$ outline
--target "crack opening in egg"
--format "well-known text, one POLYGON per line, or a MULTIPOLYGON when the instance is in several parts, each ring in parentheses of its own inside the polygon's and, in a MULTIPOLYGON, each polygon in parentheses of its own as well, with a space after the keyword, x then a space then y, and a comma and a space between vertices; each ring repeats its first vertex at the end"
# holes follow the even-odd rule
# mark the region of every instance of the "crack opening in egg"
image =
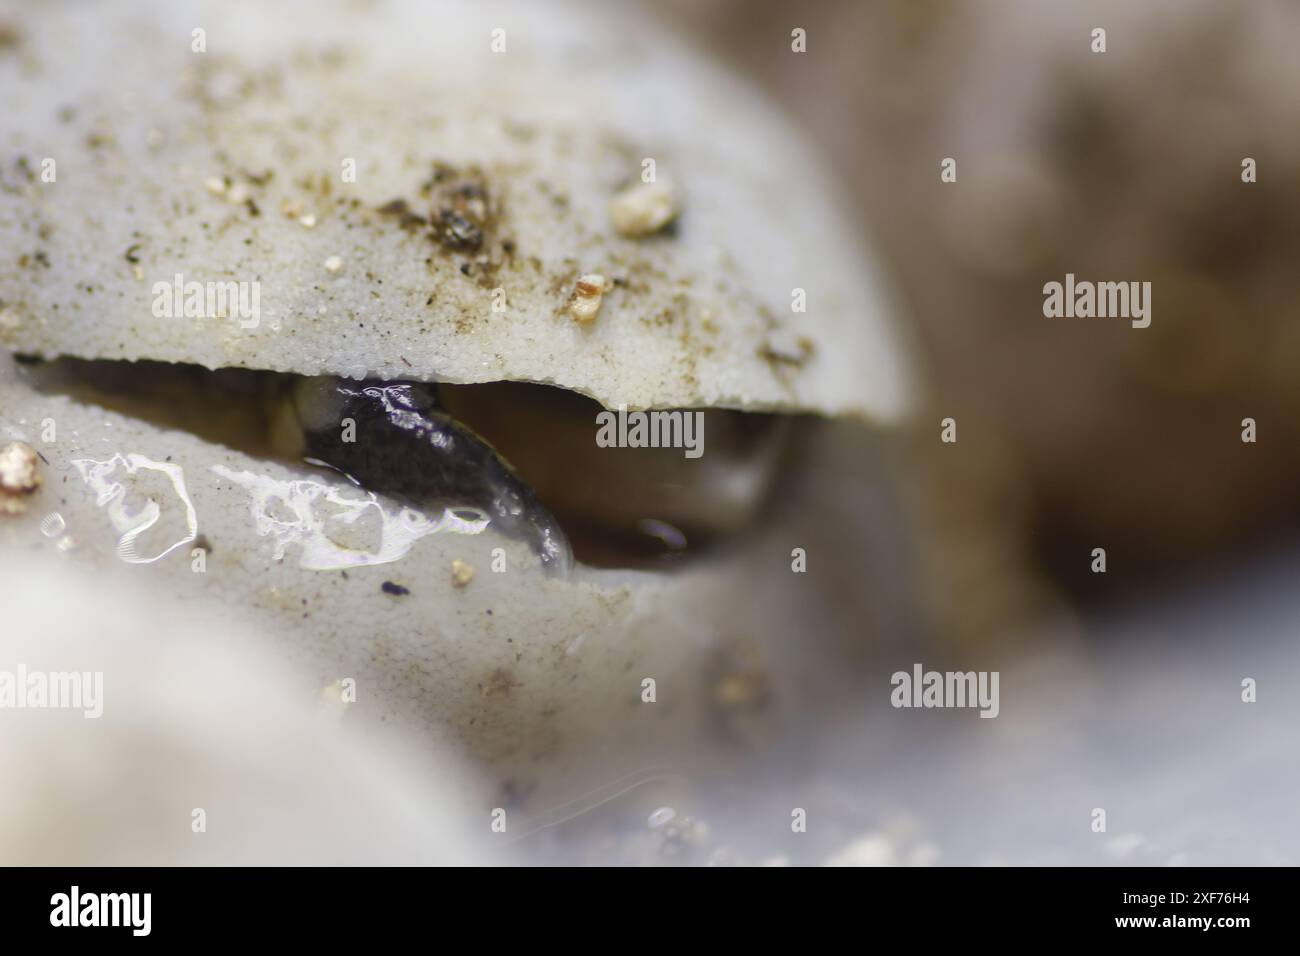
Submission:
POLYGON ((734 542, 769 510, 779 468, 798 429, 789 416, 707 409, 708 453, 692 460, 674 448, 601 447, 596 443, 598 402, 554 386, 509 382, 463 385, 348 380, 231 368, 212 370, 190 364, 63 359, 22 361, 23 372, 37 389, 192 434, 254 456, 345 476, 356 488, 356 496, 342 495, 327 515, 318 500, 303 504, 290 488, 261 487, 252 476, 222 475, 282 515, 265 514, 279 554, 294 534, 316 543, 302 548, 305 562, 323 568, 339 566, 341 552, 375 556, 408 547, 431 529, 473 533, 491 524, 508 536, 527 541, 546 569, 564 572, 574 559, 594 567, 667 568, 734 542), (370 529, 384 547, 356 549, 352 540, 370 529), (402 514, 428 515, 415 529, 400 521, 402 514))

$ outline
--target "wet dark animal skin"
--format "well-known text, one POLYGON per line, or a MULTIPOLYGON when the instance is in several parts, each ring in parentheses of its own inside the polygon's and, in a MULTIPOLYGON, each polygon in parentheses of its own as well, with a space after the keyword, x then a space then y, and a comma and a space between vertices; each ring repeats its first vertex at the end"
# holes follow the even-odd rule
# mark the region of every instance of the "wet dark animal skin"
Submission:
POLYGON ((571 565, 571 550, 557 522, 532 490, 485 440, 438 408, 433 388, 420 383, 371 381, 357 383, 340 381, 333 386, 340 403, 336 425, 304 432, 306 453, 347 474, 368 490, 405 499, 416 505, 462 506, 480 509, 505 533, 526 538, 549 570, 565 570, 571 565), (355 421, 355 441, 345 441, 344 419, 355 421))

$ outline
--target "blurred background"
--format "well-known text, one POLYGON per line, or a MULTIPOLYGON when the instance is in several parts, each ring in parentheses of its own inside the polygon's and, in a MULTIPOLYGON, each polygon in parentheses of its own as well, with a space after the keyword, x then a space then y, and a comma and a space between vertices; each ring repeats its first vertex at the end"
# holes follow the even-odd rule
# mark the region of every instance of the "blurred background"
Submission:
POLYGON ((1295 261, 1300 250, 1300 5, 1280 1, 1184 0, 1061 2, 1034 0, 671 0, 654 6, 688 35, 753 79, 821 151, 896 282, 928 373, 928 401, 910 428, 901 472, 925 526, 926 604, 938 645, 920 645, 894 663, 965 656, 973 667, 1002 667, 1002 716, 986 723, 868 703, 790 759, 789 796, 809 803, 808 780, 822 781, 817 813, 833 820, 840 847, 829 861, 862 864, 1294 864, 1300 857, 1300 598, 1300 496, 1300 345, 1295 261), (1045 319, 1042 286, 1070 272, 1082 279, 1152 282, 1152 325, 1139 331, 1120 319, 1045 319), (1092 832, 1087 814, 1101 806, 1110 814, 1108 833, 1092 832), (1240 700, 1244 677, 1265 688, 1254 705, 1240 700), (958 442, 940 443, 940 420, 957 420, 958 442), (1107 574, 1091 573, 1092 548, 1107 549, 1107 574), (940 163, 957 159, 957 182, 940 182, 940 163), (793 28, 806 29, 807 53, 790 51, 793 28), (1257 183, 1242 183, 1242 159, 1257 161, 1257 183), (1095 27, 1106 29, 1106 53, 1090 51, 1095 27), (1257 442, 1240 440, 1245 417, 1257 421, 1257 442))
POLYGON ((940 579, 932 600, 947 632, 978 639, 1038 613, 1060 593, 1088 607, 1178 593, 1295 540, 1300 468, 1300 345, 1294 264, 1300 248, 1300 116, 1300 6, 1270 0, 1044 3, 1033 0, 671 0, 659 5, 688 34, 753 78, 825 154, 895 278, 928 365, 930 401, 915 423, 910 472, 936 541, 930 557, 940 579), (1152 281, 1153 323, 1140 331, 1119 320, 1044 319, 1042 285, 1069 272, 1083 279, 1152 281), (939 443, 940 420, 950 416, 958 422, 957 444, 939 443), (1093 547, 1107 548, 1108 574, 1089 571, 1093 547), (789 34, 796 26, 807 30, 807 53, 792 53, 789 34), (1240 441, 1245 416, 1258 422, 1258 443, 1240 441), (957 182, 940 182, 940 162, 957 159, 957 182), (1091 30, 1107 30, 1107 52, 1091 53, 1091 30), (1244 157, 1257 160, 1258 182, 1241 182, 1244 157))

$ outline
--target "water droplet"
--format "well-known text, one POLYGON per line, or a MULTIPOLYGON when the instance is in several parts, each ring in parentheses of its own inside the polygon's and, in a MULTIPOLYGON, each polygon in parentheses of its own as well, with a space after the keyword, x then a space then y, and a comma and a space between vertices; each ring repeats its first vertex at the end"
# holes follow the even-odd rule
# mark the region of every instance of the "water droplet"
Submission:
POLYGON ((216 464, 211 471, 243 488, 250 495, 250 509, 257 535, 271 538, 274 561, 283 560, 290 545, 299 548, 299 566, 309 570, 334 570, 395 562, 405 556, 417 540, 434 533, 479 534, 487 528, 491 521, 481 513, 464 509, 443 509, 436 519, 409 507, 386 509, 375 494, 341 482, 330 483, 317 479, 281 480, 216 464))
POLYGON ((57 538, 66 528, 66 522, 62 515, 58 512, 52 512, 44 517, 40 525, 41 533, 48 538, 57 538))
POLYGON ((105 511, 119 536, 115 551, 121 561, 136 564, 152 563, 197 538, 197 514, 187 492, 181 467, 172 463, 155 461, 139 454, 114 454, 107 460, 79 459, 71 461, 84 481, 96 494, 96 504, 105 511), (164 476, 171 495, 158 494, 156 475, 164 476), (184 524, 185 532, 169 544, 163 543, 179 534, 178 520, 184 524), (147 547, 140 542, 143 535, 153 544, 147 547), (181 506, 178 510, 168 499, 173 496, 181 506))

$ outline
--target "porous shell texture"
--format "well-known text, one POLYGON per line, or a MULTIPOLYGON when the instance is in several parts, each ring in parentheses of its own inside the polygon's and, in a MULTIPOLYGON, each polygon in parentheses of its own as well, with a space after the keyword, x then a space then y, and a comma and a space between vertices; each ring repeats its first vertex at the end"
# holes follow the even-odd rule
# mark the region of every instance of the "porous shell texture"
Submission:
MULTIPOLYGON (((0 243, 0 341, 17 351, 112 359, 153 359, 298 372, 471 382, 514 380, 555 384, 589 395, 608 407, 730 407, 859 416, 889 424, 907 408, 908 376, 890 297, 862 238, 845 225, 810 146, 780 117, 718 67, 622 5, 542 3, 148 3, 5 6, 13 40, 0 53, 0 243), (679 216, 654 236, 620 236, 610 220, 610 202, 649 170, 676 194, 679 216), (258 308, 186 316, 169 288, 239 282, 258 308), (595 320, 579 324, 566 309, 579 276, 601 274, 611 282, 595 320)), ((771 55, 795 55, 776 37, 771 55)))
MULTIPOLYGON (((504 804, 521 811, 518 825, 597 788, 654 775, 667 763, 680 773, 733 739, 716 731, 735 716, 789 726, 812 714, 856 648, 908 632, 891 615, 904 589, 896 573, 907 561, 896 525, 902 509, 869 465, 884 437, 853 422, 815 423, 829 431, 745 545, 670 573, 577 567, 568 575, 546 575, 528 545, 488 528, 461 527, 431 510, 420 514, 333 475, 254 457, 189 434, 34 389, 13 358, 0 352, 0 444, 23 441, 39 453, 42 482, 22 514, 0 517, 0 553, 15 561, 44 558, 84 569, 129 589, 142 620, 157 617, 146 594, 157 594, 160 609, 179 602, 188 617, 169 623, 179 641, 191 632, 239 634, 251 624, 295 682, 285 692, 315 703, 326 689, 352 680, 356 699, 339 717, 380 741, 391 733, 412 734, 434 763, 469 754, 484 774, 470 801, 484 813, 504 804), (738 708, 717 693, 736 674, 759 674, 770 692, 738 708), (792 574, 794 548, 812 554, 816 573, 792 574), (474 569, 472 580, 457 586, 457 561, 474 569)), ((10 629, 0 628, 0 645, 17 661, 10 629)), ((23 587, 9 578, 0 590, 23 587)))
MULTIPOLYGON (((121 576, 191 610, 196 624, 237 632, 250 619, 298 680, 297 695, 314 703, 326 687, 353 680, 356 701, 341 717, 379 733, 391 728, 417 736, 433 759, 467 751, 484 763, 493 786, 529 793, 548 780, 558 787, 581 752, 603 756, 600 777, 620 775, 653 760, 698 714, 685 704, 700 700, 702 676, 689 670, 713 641, 712 628, 690 610, 717 593, 716 572, 668 578, 649 573, 578 570, 566 576, 546 575, 528 545, 488 528, 463 528, 435 511, 418 513, 333 476, 259 459, 198 438, 29 388, 10 356, 0 354, 0 442, 25 441, 40 453, 43 482, 24 513, 0 520, 0 554, 52 556, 103 575, 121 576), (640 682, 649 676, 674 686, 677 707, 641 709, 640 682), (456 560, 475 568, 473 582, 458 588, 452 577, 456 560)), ((483 796, 489 808, 504 799, 493 789, 483 796)))

